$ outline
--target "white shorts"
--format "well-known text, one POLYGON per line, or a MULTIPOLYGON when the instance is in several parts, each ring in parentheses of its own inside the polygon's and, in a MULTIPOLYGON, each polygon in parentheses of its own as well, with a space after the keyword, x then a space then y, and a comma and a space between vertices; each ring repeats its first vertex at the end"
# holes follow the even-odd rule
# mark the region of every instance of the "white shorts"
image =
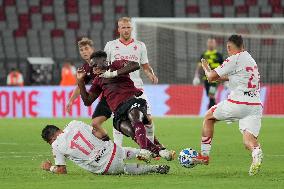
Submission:
POLYGON ((151 112, 151 107, 149 103, 149 101, 147 95, 146 95, 144 90, 143 89, 143 94, 137 98, 140 98, 145 99, 147 103, 147 114, 149 115, 153 114, 151 112))
POLYGON ((226 100, 219 103, 211 108, 211 111, 213 111, 213 115, 216 119, 221 121, 222 120, 228 122, 239 121, 239 128, 241 132, 247 131, 254 135, 256 138, 259 134, 259 132, 261 127, 261 123, 262 111, 263 109, 261 105, 255 105, 237 104, 226 100))

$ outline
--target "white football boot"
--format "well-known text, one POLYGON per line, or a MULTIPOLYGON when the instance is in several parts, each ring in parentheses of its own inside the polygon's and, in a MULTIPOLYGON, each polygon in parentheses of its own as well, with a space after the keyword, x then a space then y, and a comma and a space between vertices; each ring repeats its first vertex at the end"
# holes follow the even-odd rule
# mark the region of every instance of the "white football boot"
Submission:
POLYGON ((252 159, 253 157, 252 163, 249 170, 249 175, 252 176, 257 174, 260 170, 261 165, 263 158, 263 154, 261 149, 256 149, 258 150, 254 150, 252 153, 252 159))

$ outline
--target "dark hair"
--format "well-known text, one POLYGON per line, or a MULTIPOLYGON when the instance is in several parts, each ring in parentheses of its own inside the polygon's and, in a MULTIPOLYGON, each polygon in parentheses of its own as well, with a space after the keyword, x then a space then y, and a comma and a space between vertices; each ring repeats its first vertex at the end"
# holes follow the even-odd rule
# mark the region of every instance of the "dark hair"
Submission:
POLYGON ((90 59, 97 58, 107 58, 107 55, 105 51, 100 50, 95 52, 90 56, 90 59))
POLYGON ((60 130, 59 128, 54 125, 46 125, 46 127, 42 130, 42 134, 41 135, 44 141, 45 140, 47 142, 49 142, 54 135, 58 130, 60 130))
POLYGON ((243 39, 241 35, 239 35, 233 34, 235 35, 231 35, 228 39, 228 42, 232 42, 237 48, 242 48, 243 46, 243 39))

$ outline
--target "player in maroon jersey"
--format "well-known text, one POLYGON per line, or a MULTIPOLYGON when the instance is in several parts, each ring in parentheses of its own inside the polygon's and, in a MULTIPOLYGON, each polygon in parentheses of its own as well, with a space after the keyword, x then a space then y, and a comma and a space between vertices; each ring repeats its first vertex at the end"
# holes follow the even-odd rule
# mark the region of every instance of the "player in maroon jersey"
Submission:
POLYGON ((117 77, 110 78, 98 77, 100 76, 95 77, 89 92, 87 93, 83 79, 86 74, 84 70, 78 70, 77 74, 78 84, 80 91, 81 97, 85 105, 90 106, 98 97, 102 93, 106 100, 111 110, 114 114, 113 126, 127 136, 130 136, 142 149, 146 149, 168 160, 173 160, 175 155, 175 151, 170 151, 152 143, 146 136, 146 130, 144 124, 148 124, 146 105, 147 107, 147 102, 139 97, 143 92, 135 87, 133 82, 130 78, 129 73, 138 69, 139 69, 139 64, 135 62, 123 60, 114 61, 110 66, 106 61, 107 55, 104 51, 96 51, 91 57, 94 64, 94 70, 99 71, 102 73, 110 75, 114 75, 117 77))

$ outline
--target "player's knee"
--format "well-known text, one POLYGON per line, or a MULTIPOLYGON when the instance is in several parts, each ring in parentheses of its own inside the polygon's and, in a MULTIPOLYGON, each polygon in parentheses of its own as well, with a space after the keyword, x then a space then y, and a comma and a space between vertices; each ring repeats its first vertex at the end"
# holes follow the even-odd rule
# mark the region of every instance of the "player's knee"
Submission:
POLYGON ((152 125, 152 120, 153 122, 152 116, 148 114, 147 117, 148 121, 148 125, 152 125))
POLYGON ((133 108, 130 112, 129 110, 128 116, 131 122, 133 122, 142 121, 143 119, 143 114, 139 109, 135 108, 133 108))

